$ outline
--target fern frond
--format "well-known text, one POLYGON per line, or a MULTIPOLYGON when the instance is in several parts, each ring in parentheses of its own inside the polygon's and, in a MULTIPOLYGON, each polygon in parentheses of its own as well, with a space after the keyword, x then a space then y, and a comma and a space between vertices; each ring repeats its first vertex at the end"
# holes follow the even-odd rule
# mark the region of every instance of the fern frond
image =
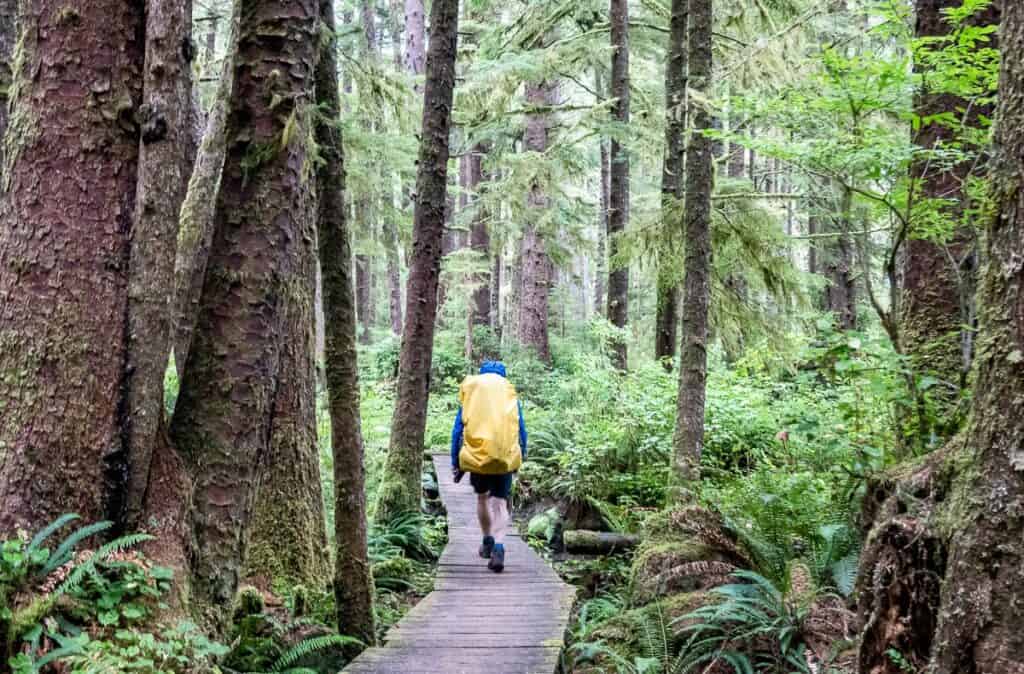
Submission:
POLYGON ((68 523, 75 520, 80 519, 79 515, 72 513, 62 515, 38 532, 33 538, 26 549, 26 557, 31 557, 32 553, 37 549, 54 533, 68 523))
POLYGON ((43 575, 47 575, 70 560, 77 545, 83 540, 108 529, 114 524, 109 521, 101 521, 81 528, 75 531, 60 544, 43 567, 42 571, 43 575))
POLYGON ((302 641, 294 646, 286 652, 273 664, 271 671, 276 673, 284 671, 297 661, 306 656, 332 647, 353 646, 363 646, 362 642, 352 637, 335 634, 309 638, 302 641))

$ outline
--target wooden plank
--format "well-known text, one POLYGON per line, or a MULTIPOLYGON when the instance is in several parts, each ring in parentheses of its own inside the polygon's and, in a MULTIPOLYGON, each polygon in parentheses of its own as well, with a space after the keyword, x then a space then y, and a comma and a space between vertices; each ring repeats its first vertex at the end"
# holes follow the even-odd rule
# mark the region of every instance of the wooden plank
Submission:
POLYGON ((365 651, 342 671, 352 674, 474 674, 498 672, 505 674, 552 674, 556 670, 576 590, 562 581, 549 565, 516 535, 506 537, 506 569, 498 575, 488 570, 477 552, 480 540, 476 519, 476 497, 466 480, 457 485, 451 479, 448 454, 434 456, 441 497, 447 508, 450 539, 436 569, 435 590, 406 614, 388 633, 385 645, 365 651))

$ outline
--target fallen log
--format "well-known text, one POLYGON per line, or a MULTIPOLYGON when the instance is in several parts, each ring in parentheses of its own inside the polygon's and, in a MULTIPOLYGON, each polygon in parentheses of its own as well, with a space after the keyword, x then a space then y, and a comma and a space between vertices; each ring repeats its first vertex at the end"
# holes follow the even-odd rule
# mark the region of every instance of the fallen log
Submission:
POLYGON ((641 538, 635 535, 610 532, 603 532, 581 529, 564 531, 563 538, 565 548, 569 553, 588 554, 609 554, 630 549, 639 544, 641 538))

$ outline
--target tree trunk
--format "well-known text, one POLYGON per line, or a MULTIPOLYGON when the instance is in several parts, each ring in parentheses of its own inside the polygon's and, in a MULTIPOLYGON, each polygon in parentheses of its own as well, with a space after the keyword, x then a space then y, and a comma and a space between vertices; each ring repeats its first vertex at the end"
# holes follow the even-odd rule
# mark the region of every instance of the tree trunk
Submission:
MULTIPOLYGON (((533 350, 541 362, 550 363, 549 328, 549 297, 553 281, 554 267, 546 251, 545 242, 536 225, 549 206, 549 199, 542 186, 534 182, 527 196, 526 222, 521 242, 520 289, 520 312, 518 324, 518 340, 521 345, 533 350)), ((549 148, 551 121, 549 112, 538 112, 527 115, 524 137, 524 150, 542 155, 549 148)), ((526 83, 526 105, 549 108, 557 102, 557 84, 549 80, 537 83, 526 83)))
POLYGON ((173 327, 175 362, 180 380, 183 375, 199 310, 199 305, 214 229, 214 218, 226 148, 227 115, 232 89, 239 19, 237 15, 240 8, 236 5, 232 16, 224 61, 221 71, 217 94, 208 115, 205 128, 180 214, 175 264, 174 317, 175 323, 173 327))
POLYGON ((392 421, 389 451, 384 473, 386 478, 379 491, 376 514, 378 521, 386 521, 398 514, 419 510, 423 446, 436 314, 447 186, 447 170, 455 76, 458 15, 458 0, 433 0, 431 12, 431 39, 427 58, 423 115, 414 216, 414 237, 407 289, 406 318, 403 334, 394 416, 392 421))
POLYGON ((610 171, 608 151, 608 145, 602 138, 599 142, 600 148, 600 207, 597 237, 597 255, 595 277, 595 313, 599 315, 606 315, 607 306, 606 287, 606 279, 608 271, 607 250, 607 235, 609 223, 608 217, 609 209, 609 187, 610 171))
POLYGON ((853 243, 849 234, 851 222, 852 192, 846 188, 841 188, 840 213, 832 231, 839 235, 829 240, 827 246, 822 246, 821 250, 825 255, 823 272, 828 282, 825 288, 825 309, 834 315, 837 327, 842 330, 853 330, 857 328, 856 289, 854 275, 853 243))
MULTIPOLYGON (((625 231, 629 217, 629 155, 619 140, 611 139, 610 159, 608 234, 609 256, 611 260, 608 287, 608 319, 615 326, 625 329, 628 322, 629 265, 618 259, 621 247, 619 237, 625 231)), ((628 28, 629 16, 627 0, 610 0, 610 12, 612 56, 611 73, 611 95, 615 102, 612 109, 612 118, 626 129, 630 120, 630 96, 628 28)), ((616 338, 610 346, 614 367, 624 371, 628 365, 627 345, 624 339, 616 338)))
POLYGON ((627 534, 580 529, 565 531, 563 535, 564 547, 567 552, 579 554, 608 555, 617 552, 623 552, 635 548, 641 541, 639 536, 627 534))
POLYGON ((504 271, 503 246, 498 245, 498 251, 494 254, 491 288, 491 305, 493 320, 493 328, 499 345, 501 342, 503 329, 501 293, 504 271))
POLYGON ((227 124, 227 148, 215 219, 215 230, 195 333, 170 434, 194 476, 192 569, 194 597, 198 610, 219 625, 232 600, 240 578, 259 479, 259 464, 267 452, 287 330, 284 304, 297 285, 306 282, 303 260, 313 240, 307 225, 312 222, 314 201, 308 178, 313 159, 308 153, 306 126, 313 116, 312 86, 318 36, 318 6, 316 0, 297 0, 286 7, 273 0, 251 0, 242 7, 235 75, 227 124), (281 62, 292 64, 282 75, 281 62))
MULTIPOLYGON (((701 132, 712 127, 711 115, 703 104, 690 103, 690 113, 694 128, 686 150, 685 274, 684 278, 682 336, 677 420, 674 438, 673 474, 677 499, 694 490, 699 479, 703 444, 707 366, 708 317, 712 252, 710 232, 710 210, 713 187, 712 142, 701 132)), ((712 28, 712 0, 690 0, 688 38, 689 87, 701 94, 709 90, 712 71, 711 34, 712 28)))
POLYGON ((126 500, 128 524, 134 527, 140 526, 154 446, 164 426, 164 378, 173 342, 173 308, 174 268, 179 217, 195 159, 192 129, 192 0, 171 0, 149 5, 146 14, 146 45, 143 104, 139 112, 141 136, 135 209, 130 245, 128 320, 128 350, 124 385, 126 390, 125 441, 129 467, 126 500))
POLYGON ((269 450, 263 460, 244 572, 244 577, 258 577, 269 587, 276 581, 291 585, 301 584, 312 589, 322 589, 329 584, 329 563, 320 477, 320 461, 317 436, 314 314, 316 239, 315 213, 310 213, 311 221, 302 224, 302 246, 299 271, 282 303, 284 318, 284 338, 273 410, 269 450))
MULTIPOLYGON (((405 18, 405 34, 404 65, 407 72, 415 76, 420 76, 425 72, 426 60, 425 15, 423 0, 405 0, 404 6, 405 18)), ((421 90, 417 84, 416 91, 421 90)))
POLYGON ((359 639, 369 646, 375 643, 373 600, 374 590, 367 553, 367 528, 363 439, 361 434, 356 339, 356 321, 351 241, 344 198, 344 158, 340 129, 334 122, 340 116, 333 0, 319 0, 321 18, 330 38, 321 42, 320 59, 316 72, 316 95, 322 114, 315 135, 323 158, 317 173, 319 196, 318 233, 326 319, 325 362, 334 464, 335 542, 336 547, 334 585, 339 632, 359 639))
MULTIPOLYGON (((935 427, 916 429, 924 439, 934 434, 941 439, 953 434, 964 416, 957 410, 970 367, 972 341, 975 329, 974 294, 977 271, 976 239, 973 226, 958 226, 946 242, 923 238, 912 230, 899 257, 899 343, 916 373, 936 377, 942 384, 932 388, 930 396, 937 406, 934 410, 935 427)), ((952 166, 927 155, 912 166, 911 177, 917 185, 915 195, 917 199, 950 201, 939 208, 951 224, 962 220, 967 200, 964 184, 975 170, 975 162, 971 160, 952 166)), ((915 100, 915 113, 923 119, 943 113, 964 110, 958 117, 968 128, 979 128, 981 117, 992 118, 993 106, 947 94, 924 91, 915 100)), ((963 4, 958 0, 916 0, 916 37, 924 39, 947 35, 952 28, 943 11, 963 4)), ((925 123, 913 139, 923 151, 941 151, 958 142, 956 130, 939 123, 925 123)), ((999 9, 994 5, 970 19, 973 25, 990 25, 999 23, 999 9)), ((967 151, 980 151, 968 146, 967 151)))
POLYGON ((17 40, 17 30, 16 19, 18 0, 0 0, 0 173, 3 173, 4 159, 4 137, 8 120, 9 91, 12 81, 12 66, 11 62, 14 46, 17 40))
MULTIPOLYGON (((1024 50, 1024 4, 1011 2, 1003 3, 1000 39, 1003 52, 995 147, 999 149, 992 171, 998 213, 986 234, 987 262, 979 288, 980 328, 975 370, 976 378, 969 419, 964 432, 936 454, 950 487, 925 489, 907 480, 895 490, 896 494, 917 496, 938 512, 912 510, 889 508, 897 517, 882 520, 867 540, 873 543, 891 522, 913 518, 925 526, 932 526, 949 558, 937 571, 945 574, 935 604, 927 606, 939 620, 934 635, 925 630, 907 634, 909 618, 906 603, 871 611, 865 616, 874 635, 910 638, 915 651, 930 649, 929 660, 910 661, 917 670, 938 674, 1013 674, 1024 671, 1024 654, 1019 627, 1024 618, 1019 577, 1024 561, 1024 524, 1018 506, 1024 499, 1024 416, 1019 414, 1018 402, 1024 395, 1024 323, 1021 319, 1024 302, 1024 197, 1019 180, 1024 168, 1024 71, 1021 61, 1024 50)), ((936 569, 920 563, 901 548, 894 548, 904 584, 911 583, 912 598, 934 581, 936 569)), ((881 660, 894 642, 876 638, 864 642, 860 654, 863 671, 886 673, 896 671, 881 660)), ((876 578, 892 565, 886 556, 872 553, 861 568, 861 580, 876 578)))
POLYGON ((126 460, 122 443, 124 366, 126 357, 129 235, 135 200, 139 134, 133 119, 141 102, 145 45, 141 41, 144 18, 140 3, 98 0, 81 12, 61 0, 22 1, 18 69, 12 76, 0 229, 0 372, 4 372, 0 422, 0 531, 12 532, 16 525, 34 531, 67 511, 91 521, 114 515, 121 504, 108 498, 122 486, 126 460))
POLYGON ((662 201, 662 217, 665 236, 658 272, 655 355, 670 372, 676 354, 679 294, 677 275, 674 268, 674 254, 676 249, 675 220, 681 212, 685 156, 687 65, 687 3, 683 0, 673 3, 670 24, 670 32, 665 71, 666 111, 665 145, 661 185, 662 201))
MULTIPOLYGON (((476 144, 469 155, 470 171, 469 187, 475 196, 476 204, 470 235, 470 245, 479 257, 481 263, 488 263, 490 259, 490 235, 488 229, 486 214, 480 204, 480 186, 486 178, 481 165, 488 148, 481 144, 476 144)), ((474 283, 472 322, 474 325, 493 326, 491 299, 491 273, 482 273, 475 276, 474 283)))
MULTIPOLYGON (((356 297, 359 328, 359 343, 368 345, 371 341, 371 327, 370 308, 372 300, 371 295, 370 256, 358 253, 355 257, 356 283, 356 297)), ((366 210, 357 206, 356 210, 357 214, 365 215, 366 210)), ((365 222, 363 218, 359 219, 365 222)))

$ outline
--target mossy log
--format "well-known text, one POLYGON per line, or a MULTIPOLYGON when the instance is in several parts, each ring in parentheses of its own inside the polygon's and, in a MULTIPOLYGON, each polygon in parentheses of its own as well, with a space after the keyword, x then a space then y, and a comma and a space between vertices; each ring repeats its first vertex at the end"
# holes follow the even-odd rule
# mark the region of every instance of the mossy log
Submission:
POLYGON ((581 529, 565 531, 563 536, 565 548, 569 553, 588 554, 609 554, 634 548, 641 542, 640 537, 635 535, 610 532, 602 532, 581 529))

